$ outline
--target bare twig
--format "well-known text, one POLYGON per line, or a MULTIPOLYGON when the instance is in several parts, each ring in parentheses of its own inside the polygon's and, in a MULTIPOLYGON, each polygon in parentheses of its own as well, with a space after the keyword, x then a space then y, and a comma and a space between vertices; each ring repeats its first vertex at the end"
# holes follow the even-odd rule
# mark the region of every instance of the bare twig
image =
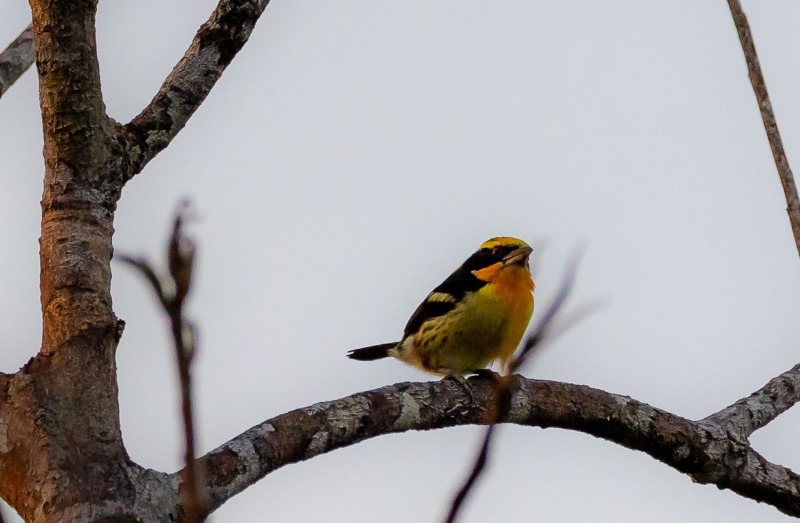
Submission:
POLYGON ((5 50, 0 53, 0 98, 8 89, 34 62, 35 56, 32 25, 29 25, 5 50))
POLYGON ((509 375, 502 376, 497 379, 498 388, 496 401, 492 407, 487 410, 487 427, 481 447, 475 458, 471 471, 453 499, 448 513, 445 519, 445 523, 452 523, 456 521, 463 505, 469 495, 476 485, 488 462, 491 445, 495 431, 496 424, 501 420, 506 418, 511 407, 512 374, 521 368, 529 358, 539 352, 552 329, 555 320, 573 289, 579 257, 576 254, 568 264, 566 272, 555 299, 545 311, 543 316, 534 330, 524 341, 522 350, 510 363, 507 370, 509 375))
POLYGON ((120 261, 128 264, 139 270, 151 286, 159 301, 165 308, 168 307, 170 299, 155 271, 147 259, 138 257, 134 257, 124 254, 119 254, 115 257, 120 261))
POLYGON ((545 311, 536 328, 524 341, 522 350, 512 361, 509 366, 508 373, 511 374, 518 371, 523 365, 543 347, 543 342, 551 331, 556 317, 561 310, 572 291, 577 273, 577 268, 582 255, 580 250, 568 261, 564 275, 555 299, 545 311))
POLYGON ((181 391, 181 408, 184 426, 186 467, 183 474, 182 491, 182 504, 184 511, 184 520, 190 523, 200 522, 205 519, 206 509, 199 491, 200 487, 195 458, 195 425, 193 417, 191 373, 190 369, 195 350, 195 336, 193 324, 185 317, 184 304, 190 289, 195 249, 193 242, 184 235, 183 230, 188 204, 184 202, 179 207, 174 220, 172 233, 167 250, 169 276, 160 278, 152 266, 146 259, 120 255, 120 260, 138 269, 150 284, 169 318, 176 355, 181 391))
POLYGON ((452 500, 450 509, 446 517, 445 522, 450 523, 455 522, 460 513, 461 508, 467 497, 474 488, 480 476, 483 472, 487 464, 490 447, 493 440, 494 433, 499 420, 494 420, 487 428, 481 445, 472 468, 469 474, 459 490, 452 500))
POLYGON ((747 64, 749 78, 755 94, 776 167, 784 190, 788 213, 798 253, 800 253, 800 201, 792 172, 783 145, 756 51, 750 27, 739 0, 728 0, 729 7, 734 21, 747 64))

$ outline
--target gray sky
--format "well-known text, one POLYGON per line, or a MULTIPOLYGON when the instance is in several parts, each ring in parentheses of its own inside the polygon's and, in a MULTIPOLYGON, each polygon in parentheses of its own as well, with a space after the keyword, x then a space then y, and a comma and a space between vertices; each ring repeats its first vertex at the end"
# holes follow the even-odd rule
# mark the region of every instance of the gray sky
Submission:
MULTIPOLYGON (((623 1, 398 2, 273 0, 248 43, 178 139, 127 186, 117 212, 115 248, 128 253, 161 253, 174 203, 188 195, 201 217, 191 229, 200 246, 199 273, 191 307, 201 329, 201 352, 195 370, 201 451, 208 451, 260 421, 294 408, 393 383, 431 378, 394 360, 366 364, 343 357, 350 348, 398 339, 408 317, 422 298, 484 240, 495 235, 516 235, 534 244, 539 311, 550 301, 571 251, 586 246, 572 307, 600 298, 609 305, 567 332, 525 373, 529 376, 585 384, 632 397, 689 418, 701 418, 750 393, 799 361, 800 274, 782 193, 759 117, 733 23, 723 0, 623 1)), ((462 521, 783 521, 789 518, 730 492, 699 484, 648 457, 583 434, 506 426, 499 436, 489 472, 468 504, 462 521)), ((472 427, 383 437, 279 470, 223 506, 212 519, 222 522, 294 521, 439 521, 474 453, 481 431, 472 427)), ((0 243, 5 245, 0 283, 0 369, 13 372, 37 351, 40 337, 38 246, 42 164, 36 78, 31 70, 0 101, 0 243)), ((181 451, 175 370, 165 322, 142 281, 127 268, 114 265, 114 310, 128 323, 118 354, 123 433, 132 460, 168 472, 179 466, 181 451)), ((101 1, 98 17, 98 41, 107 111, 126 122, 148 102, 216 3, 209 0, 101 1)), ((800 63, 800 3, 790 0, 745 3, 790 161, 800 170, 800 63)), ((753 436, 754 446, 770 460, 800 470, 800 411, 793 409, 753 436)), ((0 10, 0 47, 9 43, 30 20, 26 1, 7 0, 0 10)))

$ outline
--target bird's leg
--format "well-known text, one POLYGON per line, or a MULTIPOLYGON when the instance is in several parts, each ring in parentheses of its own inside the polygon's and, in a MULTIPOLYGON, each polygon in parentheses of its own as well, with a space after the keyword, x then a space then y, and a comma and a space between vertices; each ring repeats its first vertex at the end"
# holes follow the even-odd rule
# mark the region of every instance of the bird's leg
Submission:
MULTIPOLYGON (((475 399, 472 387, 462 373, 450 373, 445 376, 442 379, 452 380, 460 384, 470 397, 470 403, 475 404, 475 399)), ((487 368, 482 368, 467 373, 490 379, 498 384, 502 377, 499 373, 487 368)))

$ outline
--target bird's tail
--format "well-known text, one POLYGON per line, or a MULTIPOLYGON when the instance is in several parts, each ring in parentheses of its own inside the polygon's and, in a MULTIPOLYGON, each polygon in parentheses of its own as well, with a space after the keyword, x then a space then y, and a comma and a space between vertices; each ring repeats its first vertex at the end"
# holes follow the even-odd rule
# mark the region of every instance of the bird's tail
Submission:
POLYGON ((362 361, 371 361, 384 358, 390 356, 389 350, 397 346, 399 342, 391 342, 352 350, 347 353, 347 356, 352 359, 362 361))

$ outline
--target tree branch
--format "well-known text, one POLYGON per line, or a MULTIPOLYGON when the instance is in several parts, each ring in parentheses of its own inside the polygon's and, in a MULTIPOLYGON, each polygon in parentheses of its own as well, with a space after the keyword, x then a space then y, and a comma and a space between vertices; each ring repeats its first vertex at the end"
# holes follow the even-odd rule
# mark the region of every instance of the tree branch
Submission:
MULTIPOLYGON (((647 454, 702 483, 710 483, 752 499, 770 504, 792 516, 800 517, 800 477, 789 469, 769 462, 742 440, 732 437, 713 421, 694 422, 629 398, 584 386, 515 377, 511 386, 510 408, 500 421, 530 426, 563 428, 583 432, 647 454)), ((461 385, 448 380, 422 383, 401 383, 292 411, 253 427, 198 460, 207 491, 211 511, 264 476, 285 465, 297 462, 383 434, 486 423, 487 411, 498 403, 495 380, 474 376, 470 381, 472 398, 461 385)))
POLYGON ((792 172, 783 145, 762 72, 749 25, 739 0, 728 0, 729 7, 734 21, 747 64, 749 78, 757 100, 763 123, 782 185, 787 203, 787 209, 798 253, 800 253, 800 201, 792 172))
POLYGON ((752 433, 766 425, 794 405, 800 400, 800 363, 788 371, 772 379, 763 387, 746 398, 741 399, 722 410, 704 419, 703 422, 709 422, 724 427, 729 434, 736 436, 744 442, 752 433))
POLYGON ((33 29, 31 24, 0 54, 0 98, 8 89, 33 63, 35 58, 35 54, 33 40, 33 29))
POLYGON ((220 0, 219 4, 206 23, 201 26, 187 51, 166 79, 149 105, 125 127, 133 137, 128 153, 133 169, 131 176, 139 173, 147 163, 170 143, 205 99, 231 61, 249 38, 256 23, 270 0, 220 0))

